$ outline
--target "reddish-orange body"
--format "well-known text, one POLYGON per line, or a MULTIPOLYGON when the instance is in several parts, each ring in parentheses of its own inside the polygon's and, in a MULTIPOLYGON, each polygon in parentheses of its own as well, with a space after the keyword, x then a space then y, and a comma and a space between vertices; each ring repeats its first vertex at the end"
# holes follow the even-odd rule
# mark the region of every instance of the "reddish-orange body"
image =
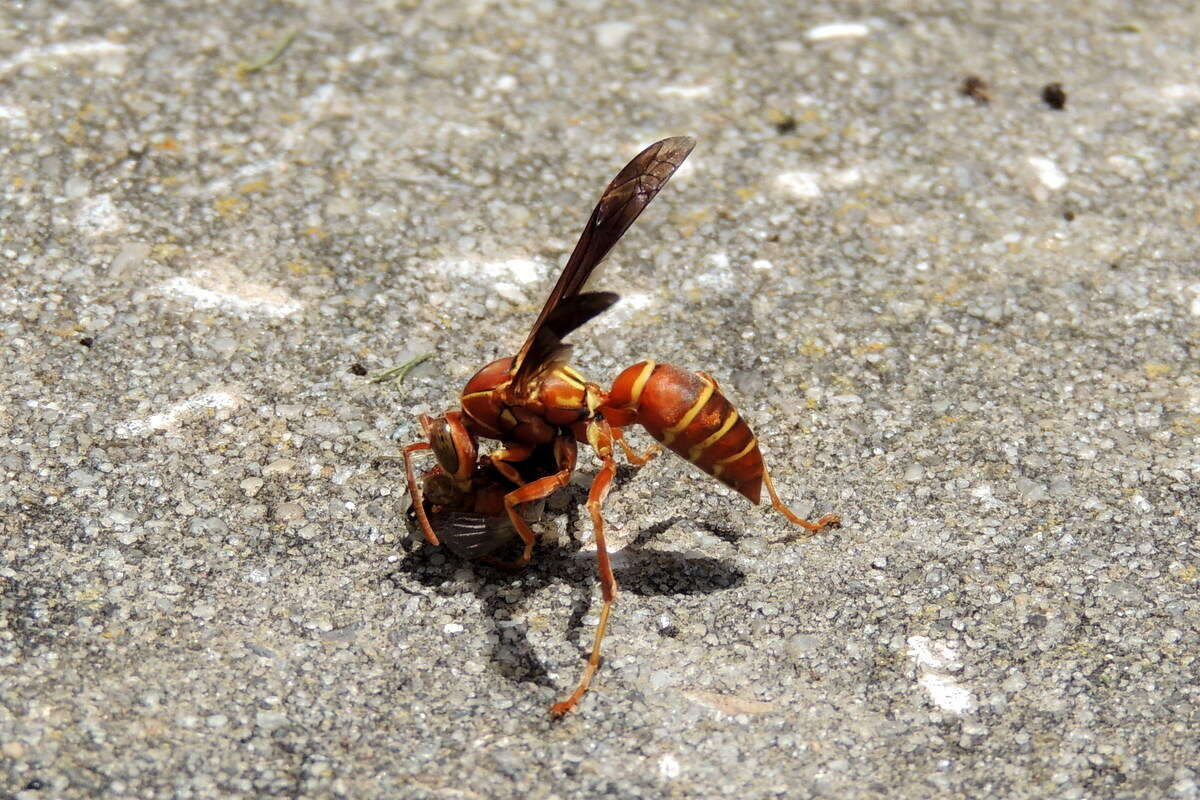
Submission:
POLYGON ((556 716, 573 708, 587 688, 599 662, 600 646, 617 589, 606 547, 601 509, 615 473, 614 442, 620 445, 631 464, 642 465, 658 448, 636 455, 622 437, 622 428, 639 424, 661 444, 758 504, 765 484, 773 507, 810 533, 839 525, 838 516, 829 513, 814 523, 799 518, 782 503, 774 489, 755 436, 710 375, 646 360, 623 371, 607 392, 566 365, 564 337, 615 303, 616 294, 581 291, 591 272, 669 178, 695 145, 691 138, 677 137, 655 143, 634 158, 606 188, 526 341, 514 357, 496 360, 471 377, 460 396, 460 409, 436 418, 422 417, 426 440, 405 447, 407 473, 414 510, 429 543, 440 544, 428 516, 446 508, 460 513, 446 534, 450 545, 492 560, 484 526, 470 523, 466 511, 485 519, 502 493, 504 511, 524 545, 520 558, 500 566, 519 568, 530 560, 536 538, 517 508, 545 497, 567 484, 575 466, 578 441, 588 444, 603 464, 589 491, 588 506, 595 532, 603 605, 588 666, 573 695, 550 709, 556 716), (420 450, 433 450, 439 465, 425 475, 425 485, 439 501, 423 497, 411 457, 420 450), (480 438, 497 440, 500 445, 483 456, 477 447, 480 438))
POLYGON ((559 365, 537 384, 531 398, 514 402, 508 388, 513 375, 508 372, 512 359, 504 358, 487 365, 468 382, 460 398, 466 428, 475 435, 504 441, 532 444, 550 443, 562 428, 572 429, 600 416, 614 428, 638 424, 669 449, 747 497, 754 504, 760 503, 764 463, 754 433, 709 375, 650 361, 638 363, 621 373, 607 394, 566 365, 559 365))
POLYGON ((615 381, 606 404, 601 410, 612 424, 621 425, 631 412, 632 420, 642 426, 660 443, 740 493, 756 505, 760 502, 763 474, 763 460, 752 430, 720 390, 715 380, 707 374, 689 372, 676 366, 646 361, 628 368, 615 381))
POLYGON ((479 436, 529 444, 541 444, 553 441, 559 428, 569 428, 586 418, 585 383, 581 376, 569 367, 561 366, 549 371, 534 387, 529 396, 517 397, 502 391, 512 380, 510 369, 513 358, 504 358, 490 363, 469 380, 460 397, 460 402, 468 430, 479 436))

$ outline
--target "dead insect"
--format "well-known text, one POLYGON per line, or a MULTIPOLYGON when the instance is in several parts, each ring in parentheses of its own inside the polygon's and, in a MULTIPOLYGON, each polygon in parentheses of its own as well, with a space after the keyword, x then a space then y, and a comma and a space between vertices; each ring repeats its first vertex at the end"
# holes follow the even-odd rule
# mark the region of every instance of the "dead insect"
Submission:
POLYGON ((503 507, 523 546, 520 556, 500 566, 518 569, 530 560, 536 538, 518 509, 567 485, 576 464, 578 441, 587 442, 603 464, 592 483, 587 504, 593 521, 603 604, 588 664, 573 694, 550 708, 555 717, 570 711, 585 693, 600 662, 601 645, 617 589, 606 546, 601 508, 615 474, 614 442, 621 446, 630 464, 642 465, 660 449, 655 444, 639 456, 624 440, 621 428, 639 423, 660 443, 757 504, 764 484, 775 509, 811 534, 840 524, 839 516, 830 513, 811 523, 790 512, 777 495, 753 433, 710 375, 652 361, 640 362, 622 372, 607 392, 566 364, 569 348, 562 339, 619 300, 614 293, 581 291, 590 274, 669 179, 695 146, 691 137, 673 137, 650 145, 623 168, 605 189, 563 271, 520 350, 514 356, 491 362, 470 379, 461 394, 459 408, 436 418, 421 416, 426 439, 403 448, 413 511, 427 541, 434 546, 442 542, 429 515, 430 507, 466 516, 441 518, 446 544, 469 535, 464 525, 468 521, 485 545, 476 550, 458 541, 452 546, 469 554, 492 556, 487 513, 479 511, 506 482, 516 487, 502 495, 503 507), (413 461, 415 453, 432 449, 439 466, 419 482, 413 461), (500 446, 481 458, 478 439, 496 439, 500 446), (449 502, 427 504, 424 494, 432 489, 449 502), (521 465, 535 458, 544 462, 523 475, 521 465), (482 463, 495 470, 496 478, 480 472, 482 463))
POLYGON ((972 98, 981 105, 986 105, 990 103, 991 97, 989 88, 986 82, 978 76, 974 75, 970 75, 964 79, 960 87, 960 93, 965 96, 972 98))
MULTIPOLYGON (((416 529, 421 530, 420 514, 424 514, 443 545, 462 558, 483 560, 505 566, 495 555, 519 538, 506 509, 504 498, 520 486, 557 472, 552 445, 538 445, 528 459, 512 464, 522 481, 517 484, 500 473, 488 455, 480 455, 467 481, 456 480, 437 463, 422 476, 420 493, 422 509, 418 512, 415 500, 408 510, 409 523, 416 529)), ((537 522, 542 512, 542 501, 522 505, 520 512, 526 522, 537 522)))

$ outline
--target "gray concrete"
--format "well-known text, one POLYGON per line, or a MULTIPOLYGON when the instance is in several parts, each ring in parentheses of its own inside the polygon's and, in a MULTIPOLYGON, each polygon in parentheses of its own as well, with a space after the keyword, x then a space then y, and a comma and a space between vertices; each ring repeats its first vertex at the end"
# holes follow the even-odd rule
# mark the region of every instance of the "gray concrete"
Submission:
POLYGON ((0 789, 2 797, 954 797, 1197 797, 1199 568, 1195 543, 1199 422, 1200 22, 1193 4, 978 4, 949 13, 940 3, 786 9, 783 3, 700 4, 398 3, 179 2, 6 3, 0 14, 0 789), (514 577, 431 550, 408 534, 398 448, 417 437, 416 415, 446 409, 475 368, 516 348, 601 187, 642 144, 684 132, 700 139, 691 160, 618 248, 601 283, 627 300, 578 336, 576 365, 600 382, 645 356, 713 372, 757 428, 782 492, 804 513, 841 512, 847 526, 813 541, 780 543, 790 528, 673 457, 622 473, 607 509, 622 589, 598 683, 577 714, 552 725, 545 709, 577 680, 599 607, 583 501, 596 461, 585 453, 578 482, 548 505, 535 564, 514 577), (397 389, 359 377, 424 352, 435 353, 397 389), (972 72, 991 85, 987 106, 958 93, 972 72), (1039 97, 1047 82, 1063 83, 1067 107, 1052 111, 1039 97), (296 37, 271 65, 238 69, 274 51, 292 29, 296 37))

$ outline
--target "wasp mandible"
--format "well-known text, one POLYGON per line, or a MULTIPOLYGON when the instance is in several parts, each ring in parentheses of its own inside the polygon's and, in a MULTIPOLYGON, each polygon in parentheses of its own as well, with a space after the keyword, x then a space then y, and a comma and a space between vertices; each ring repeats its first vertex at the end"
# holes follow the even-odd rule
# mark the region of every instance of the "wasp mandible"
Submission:
POLYGON ((589 276, 691 152, 695 143, 690 137, 673 137, 654 143, 633 158, 607 186, 523 345, 515 355, 491 362, 469 380, 459 399, 459 408, 438 417, 420 417, 426 440, 404 447, 408 485, 419 526, 430 545, 440 545, 413 462, 416 452, 431 449, 439 465, 424 477, 424 487, 438 486, 452 511, 450 527, 459 551, 495 560, 486 521, 491 512, 482 506, 499 504, 496 487, 514 486, 502 496, 503 508, 523 545, 520 556, 499 566, 521 568, 531 559, 536 536, 518 509, 567 485, 577 463, 577 443, 586 442, 603 464, 590 487, 587 504, 593 523, 603 604, 587 666, 573 694, 550 707, 554 717, 569 712, 585 693, 599 665, 602 642, 617 589, 608 554, 601 509, 616 471, 614 445, 620 446, 631 465, 643 465, 660 450, 657 444, 638 455, 624 439, 621 428, 640 424, 657 442, 758 504, 764 484, 775 509, 811 534, 841 524, 838 515, 826 514, 814 523, 798 517, 780 501, 751 428, 724 395, 713 376, 654 361, 643 361, 621 372, 608 392, 569 366, 566 336, 617 302, 616 293, 582 291, 589 276), (484 456, 479 450, 479 439, 493 439, 500 444, 484 456), (521 469, 535 458, 542 467, 521 469))

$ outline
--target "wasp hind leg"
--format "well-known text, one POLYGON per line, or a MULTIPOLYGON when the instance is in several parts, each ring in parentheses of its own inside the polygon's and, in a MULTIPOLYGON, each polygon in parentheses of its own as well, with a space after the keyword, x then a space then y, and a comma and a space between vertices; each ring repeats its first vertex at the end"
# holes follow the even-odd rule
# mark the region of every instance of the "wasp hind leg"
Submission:
POLYGON ((781 500, 776 491, 764 461, 763 466, 763 479, 772 502, 772 507, 781 513, 790 521, 804 528, 805 533, 792 534, 778 541, 784 542, 802 538, 809 538, 827 529, 841 527, 841 519, 839 515, 831 513, 823 515, 815 523, 801 518, 791 511, 781 500))

